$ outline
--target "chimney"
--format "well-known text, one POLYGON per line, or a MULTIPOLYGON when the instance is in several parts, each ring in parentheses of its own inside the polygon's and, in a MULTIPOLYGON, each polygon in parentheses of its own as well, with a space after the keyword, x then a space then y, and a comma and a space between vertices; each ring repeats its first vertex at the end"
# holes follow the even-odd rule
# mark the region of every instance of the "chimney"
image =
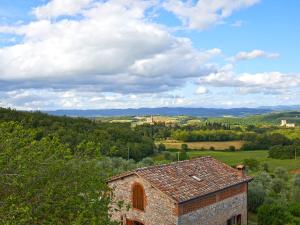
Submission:
POLYGON ((240 177, 244 177, 245 175, 245 166, 241 164, 240 164, 236 166, 237 171, 238 169, 238 174, 240 177))

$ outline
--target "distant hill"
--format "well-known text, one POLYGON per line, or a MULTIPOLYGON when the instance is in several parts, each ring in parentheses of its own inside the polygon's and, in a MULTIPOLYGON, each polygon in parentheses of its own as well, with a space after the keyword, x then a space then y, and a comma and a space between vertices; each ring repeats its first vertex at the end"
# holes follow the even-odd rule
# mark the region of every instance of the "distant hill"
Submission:
POLYGON ((229 116, 242 117, 252 115, 262 114, 272 112, 274 109, 264 108, 233 108, 229 109, 215 108, 192 108, 176 107, 172 108, 164 107, 159 108, 142 108, 134 109, 130 108, 126 109, 110 109, 88 110, 67 110, 45 111, 45 112, 51 115, 64 116, 62 115, 77 117, 103 117, 108 116, 106 117, 113 116, 140 116, 151 115, 174 116, 178 116, 182 115, 204 117, 216 117, 229 116))

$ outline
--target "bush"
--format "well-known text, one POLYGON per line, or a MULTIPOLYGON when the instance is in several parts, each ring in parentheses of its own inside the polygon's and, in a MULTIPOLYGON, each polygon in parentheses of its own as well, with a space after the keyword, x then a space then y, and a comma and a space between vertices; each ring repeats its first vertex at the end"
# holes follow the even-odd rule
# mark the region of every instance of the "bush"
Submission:
POLYGON ((188 160, 189 158, 188 153, 187 155, 186 151, 181 151, 179 154, 179 159, 180 161, 184 160, 188 160))
POLYGON ((294 220, 293 216, 292 215, 288 210, 286 207, 276 204, 270 204, 272 205, 265 204, 258 208, 258 215, 257 213, 258 219, 258 225, 282 225, 290 223, 293 224, 294 220))
POLYGON ((250 159, 244 159, 243 164, 244 162, 245 167, 246 166, 251 170, 257 170, 259 167, 259 163, 260 165, 259 161, 253 158, 248 158, 250 159))
POLYGON ((188 145, 184 143, 181 145, 181 149, 184 151, 188 150, 188 145))
POLYGON ((259 207, 263 204, 266 197, 266 193, 264 188, 262 184, 260 183, 254 182, 249 184, 248 195, 248 210, 253 211, 251 212, 256 212, 259 207))
POLYGON ((300 174, 296 174, 294 177, 294 186, 299 187, 300 187, 300 174))
POLYGON ((235 146, 229 146, 229 149, 227 150, 232 151, 236 151, 236 150, 235 146))
POLYGON ((161 142, 158 146, 158 152, 162 152, 166 150, 166 146, 162 143, 161 142))
POLYGON ((172 160, 172 154, 171 153, 167 151, 168 152, 165 152, 163 153, 165 161, 166 160, 172 160))
POLYGON ((281 167, 277 167, 274 171, 275 176, 285 181, 287 181, 289 177, 288 178, 288 173, 286 169, 281 167))
POLYGON ((279 178, 274 178, 272 182, 272 189, 275 193, 279 193, 283 191, 284 190, 286 185, 284 180, 283 180, 279 178))
POLYGON ((269 172, 269 164, 267 163, 263 163, 262 166, 262 168, 265 172, 269 172))
POLYGON ((293 216, 300 217, 300 203, 291 203, 288 205, 288 209, 289 211, 293 216))
POLYGON ((269 156, 270 158, 281 159, 291 159, 295 157, 295 150, 297 154, 300 154, 300 151, 299 146, 291 145, 287 146, 283 146, 279 145, 277 146, 271 147, 269 151, 269 156))

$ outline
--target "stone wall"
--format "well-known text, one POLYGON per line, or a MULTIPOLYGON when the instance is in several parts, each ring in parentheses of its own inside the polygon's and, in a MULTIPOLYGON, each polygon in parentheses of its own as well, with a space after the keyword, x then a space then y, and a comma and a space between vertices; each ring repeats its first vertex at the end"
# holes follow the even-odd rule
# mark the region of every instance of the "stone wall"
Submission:
POLYGON ((234 186, 212 194, 188 201, 179 205, 159 190, 155 188, 145 180, 135 175, 131 175, 127 177, 112 181, 109 185, 114 191, 114 201, 124 201, 131 206, 132 198, 132 188, 133 184, 138 183, 143 186, 145 193, 145 210, 143 211, 131 208, 129 210, 123 209, 122 211, 112 212, 112 218, 117 221, 120 221, 122 216, 130 220, 142 222, 145 225, 226 225, 227 220, 234 216, 241 214, 242 218, 242 225, 247 225, 247 185, 246 183, 234 186))
POLYGON ((242 218, 242 224, 245 225, 247 224, 247 192, 244 192, 222 200, 215 203, 199 209, 180 216, 178 220, 178 225, 226 225, 227 220, 236 215, 241 214, 242 218))
POLYGON ((131 204, 132 194, 131 190, 133 184, 136 182, 142 185, 145 191, 146 201, 145 210, 143 211, 138 210, 131 207, 129 211, 125 210, 125 209, 119 212, 112 212, 112 219, 120 222, 121 216, 126 216, 127 219, 138 221, 143 223, 146 225, 173 225, 177 224, 177 216, 175 210, 176 206, 175 202, 168 197, 160 191, 153 187, 146 181, 140 178, 136 175, 132 175, 122 179, 118 179, 108 184, 114 191, 114 201, 124 201, 129 204, 131 204))

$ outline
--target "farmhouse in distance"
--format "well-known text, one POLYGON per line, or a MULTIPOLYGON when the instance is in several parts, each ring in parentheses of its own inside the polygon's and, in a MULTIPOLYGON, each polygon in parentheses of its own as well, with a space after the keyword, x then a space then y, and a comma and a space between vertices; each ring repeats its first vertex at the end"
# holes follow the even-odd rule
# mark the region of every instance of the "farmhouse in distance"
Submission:
POLYGON ((119 221, 124 225, 211 225, 215 224, 220 225, 242 225, 247 224, 247 195, 248 183, 252 178, 245 175, 243 166, 240 166, 235 169, 208 156, 191 160, 187 160, 173 163, 142 168, 111 178, 108 182, 114 193, 114 202, 122 201, 131 206, 129 210, 111 211, 113 219, 119 221))

